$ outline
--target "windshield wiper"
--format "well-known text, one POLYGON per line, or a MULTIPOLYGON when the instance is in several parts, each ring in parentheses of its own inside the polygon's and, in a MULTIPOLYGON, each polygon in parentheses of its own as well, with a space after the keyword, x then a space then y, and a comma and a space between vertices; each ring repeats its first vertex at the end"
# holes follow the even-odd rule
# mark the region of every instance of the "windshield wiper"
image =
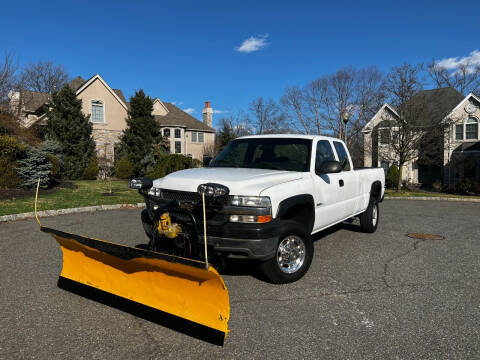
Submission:
POLYGON ((230 162, 230 161, 222 159, 218 159, 220 160, 215 160, 211 166, 212 167, 216 167, 217 164, 225 164, 228 166, 220 166, 223 167, 229 167, 238 168, 239 166, 230 162))

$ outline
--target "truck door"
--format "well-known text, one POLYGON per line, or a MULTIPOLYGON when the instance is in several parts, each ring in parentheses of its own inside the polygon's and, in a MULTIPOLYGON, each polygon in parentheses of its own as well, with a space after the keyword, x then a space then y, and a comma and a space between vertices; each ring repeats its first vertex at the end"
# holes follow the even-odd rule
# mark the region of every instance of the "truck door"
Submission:
POLYGON ((358 197, 360 194, 358 176, 354 171, 351 161, 343 143, 339 141, 333 141, 334 147, 337 154, 338 161, 343 165, 343 170, 339 174, 339 180, 341 184, 341 196, 344 207, 343 211, 346 217, 354 215, 356 213, 358 205, 358 197))
MULTIPOLYGON (((314 232, 329 226, 345 218, 345 207, 342 201, 343 195, 339 180, 341 179, 342 173, 322 174, 313 174, 315 189, 314 193, 315 207, 315 219, 314 232)), ((319 140, 316 145, 315 160, 315 169, 319 169, 322 163, 326 161, 336 160, 330 140, 319 140)))

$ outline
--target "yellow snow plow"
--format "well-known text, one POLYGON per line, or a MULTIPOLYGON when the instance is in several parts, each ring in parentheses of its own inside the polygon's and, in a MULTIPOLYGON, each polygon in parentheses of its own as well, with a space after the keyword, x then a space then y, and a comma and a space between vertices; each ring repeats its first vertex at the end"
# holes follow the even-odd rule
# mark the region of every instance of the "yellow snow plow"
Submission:
MULTIPOLYGON (((127 300, 174 316, 213 329, 222 336, 222 343, 228 332, 228 324, 230 308, 228 291, 221 276, 208 262, 208 255, 203 261, 148 249, 126 246, 111 242, 70 233, 42 226, 37 215, 38 185, 35 203, 35 215, 41 231, 50 234, 60 245, 63 257, 63 265, 59 280, 64 279, 111 294, 127 300)), ((157 226, 161 229, 173 225, 166 222, 164 216, 157 226)), ((176 231, 171 231, 170 236, 176 235, 176 231)), ((178 227, 172 230, 182 230, 178 227)), ((205 253, 207 248, 205 242, 205 253)))

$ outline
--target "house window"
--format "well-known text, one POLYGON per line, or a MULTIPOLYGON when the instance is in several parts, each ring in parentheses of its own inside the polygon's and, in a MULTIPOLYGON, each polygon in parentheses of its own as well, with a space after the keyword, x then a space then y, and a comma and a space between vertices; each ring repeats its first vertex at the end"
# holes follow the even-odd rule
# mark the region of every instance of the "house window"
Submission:
POLYGON ((197 142, 197 134, 196 132, 192 132, 191 138, 191 142, 193 143, 197 142))
POLYGON ((455 139, 458 140, 463 140, 463 128, 464 128, 463 124, 459 124, 455 126, 455 139))
POLYGON ((91 121, 94 123, 104 123, 104 106, 102 102, 95 100, 91 102, 91 121))
POLYGON ((379 132, 379 140, 380 144, 389 144, 390 140, 390 130, 388 129, 380 129, 379 132))
POLYGON ((181 138, 181 129, 175 129, 174 132, 175 138, 181 138))
POLYGON ((203 143, 204 141, 204 134, 203 132, 199 132, 198 135, 198 141, 199 143, 203 143))
POLYGON ((181 153, 181 142, 179 141, 175 141, 175 153, 177 154, 181 153))
POLYGON ((170 129, 166 128, 163 130, 163 136, 164 136, 168 138, 170 137, 170 129))
POLYGON ((467 140, 474 139, 478 139, 478 120, 474 118, 469 118, 467 121, 465 128, 465 139, 467 140))

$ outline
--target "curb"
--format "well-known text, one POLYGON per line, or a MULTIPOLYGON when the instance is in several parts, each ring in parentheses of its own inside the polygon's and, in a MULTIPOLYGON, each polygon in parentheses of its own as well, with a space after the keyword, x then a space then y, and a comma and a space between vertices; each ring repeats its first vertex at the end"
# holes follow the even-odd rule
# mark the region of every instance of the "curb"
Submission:
MULTIPOLYGON (((135 203, 133 204, 126 204, 104 205, 92 206, 75 208, 71 208, 55 210, 50 210, 40 211, 37 213, 39 217, 47 217, 60 215, 67 214, 89 212, 101 211, 105 210, 128 209, 136 209, 145 207, 145 203, 135 203)), ((34 218, 35 216, 34 212, 29 212, 25 213, 15 214, 0 216, 0 223, 4 222, 22 220, 34 218)))
POLYGON ((472 202, 477 203, 475 202, 480 202, 480 199, 468 198, 460 198, 440 197, 397 197, 385 196, 384 199, 393 200, 424 200, 445 201, 453 201, 468 202, 472 202))

